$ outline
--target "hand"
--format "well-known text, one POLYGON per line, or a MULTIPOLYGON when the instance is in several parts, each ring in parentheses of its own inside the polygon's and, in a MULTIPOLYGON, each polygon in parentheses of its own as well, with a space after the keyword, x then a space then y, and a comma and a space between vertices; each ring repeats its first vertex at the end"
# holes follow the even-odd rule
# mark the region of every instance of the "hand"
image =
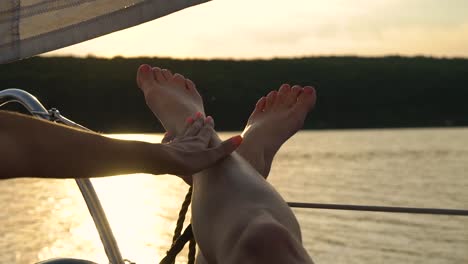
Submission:
POLYGON ((214 133, 214 120, 210 117, 204 118, 199 114, 192 118, 188 118, 185 132, 178 136, 174 136, 167 133, 162 141, 163 145, 167 147, 168 156, 171 160, 167 163, 171 165, 168 167, 169 173, 177 175, 190 185, 192 182, 192 174, 200 171, 213 165, 230 154, 241 144, 242 140, 241 136, 236 136, 231 138, 212 148, 208 148, 209 144, 214 133))

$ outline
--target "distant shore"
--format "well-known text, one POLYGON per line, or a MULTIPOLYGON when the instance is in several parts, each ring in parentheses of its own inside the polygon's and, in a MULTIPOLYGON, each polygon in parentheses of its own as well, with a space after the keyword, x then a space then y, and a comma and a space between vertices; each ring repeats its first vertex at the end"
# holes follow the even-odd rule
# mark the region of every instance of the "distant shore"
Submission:
POLYGON ((468 59, 457 58, 401 57, 318 57, 262 60, 215 60, 152 58, 111 58, 38 57, 0 66, 0 90, 13 87, 23 89, 35 95, 48 107, 56 107, 65 115, 92 129, 109 133, 132 132, 161 132, 162 128, 146 107, 142 96, 135 83, 135 73, 138 66, 145 63, 170 69, 174 72, 179 72, 194 80, 204 99, 207 113, 215 117, 218 131, 240 131, 258 98, 285 83, 316 86, 318 93, 318 105, 305 122, 304 129, 331 129, 468 126, 468 59))

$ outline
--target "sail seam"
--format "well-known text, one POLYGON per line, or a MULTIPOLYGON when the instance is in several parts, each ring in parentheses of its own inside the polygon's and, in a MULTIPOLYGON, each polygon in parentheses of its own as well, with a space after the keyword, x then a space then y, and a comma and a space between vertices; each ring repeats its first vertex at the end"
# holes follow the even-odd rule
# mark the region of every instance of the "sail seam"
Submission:
POLYGON ((20 58, 20 27, 19 29, 20 24, 19 22, 20 18, 20 14, 21 0, 12 0, 12 8, 16 11, 10 20, 11 25, 10 32, 10 39, 12 56, 15 60, 20 58))
MULTIPOLYGON (((36 4, 35 6, 23 7, 21 9, 21 17, 22 19, 38 15, 49 12, 69 8, 95 1, 97 0, 86 0, 82 1, 76 0, 54 0, 54 2, 63 2, 62 4, 56 3, 49 7, 45 6, 45 3, 36 4)), ((13 10, 9 10, 0 12, 0 17, 2 17, 0 23, 7 21, 12 17, 16 16, 19 8, 15 7, 13 10)))

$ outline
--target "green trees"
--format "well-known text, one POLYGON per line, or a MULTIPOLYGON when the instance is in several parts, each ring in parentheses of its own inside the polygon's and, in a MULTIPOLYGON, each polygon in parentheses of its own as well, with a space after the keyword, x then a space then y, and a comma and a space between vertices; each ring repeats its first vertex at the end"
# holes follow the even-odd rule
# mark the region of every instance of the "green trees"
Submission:
POLYGON ((313 85, 317 88, 319 100, 316 109, 306 121, 305 128, 331 129, 336 128, 358 128, 468 125, 468 74, 468 59, 440 59, 420 57, 407 58, 401 57, 368 58, 350 57, 326 57, 243 61, 225 60, 176 60, 164 58, 139 58, 125 59, 120 57, 112 59, 59 57, 38 57, 0 66, 0 89, 15 87, 28 91, 35 95, 48 107, 56 107, 66 116, 95 130, 106 132, 147 132, 162 131, 161 127, 146 107, 143 98, 135 83, 135 71, 140 64, 146 63, 180 72, 195 82, 205 101, 207 113, 215 117, 218 130, 241 130, 257 99, 284 83, 313 85))

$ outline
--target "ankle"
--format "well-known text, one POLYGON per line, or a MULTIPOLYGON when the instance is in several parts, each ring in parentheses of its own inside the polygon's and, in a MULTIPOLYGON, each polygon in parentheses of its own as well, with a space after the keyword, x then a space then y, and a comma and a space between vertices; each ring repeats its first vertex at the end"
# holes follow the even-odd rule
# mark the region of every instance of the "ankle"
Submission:
POLYGON ((255 144, 243 142, 240 147, 235 151, 250 164, 258 173, 264 177, 266 176, 265 173, 265 164, 264 153, 260 147, 256 147, 256 145, 255 144))

